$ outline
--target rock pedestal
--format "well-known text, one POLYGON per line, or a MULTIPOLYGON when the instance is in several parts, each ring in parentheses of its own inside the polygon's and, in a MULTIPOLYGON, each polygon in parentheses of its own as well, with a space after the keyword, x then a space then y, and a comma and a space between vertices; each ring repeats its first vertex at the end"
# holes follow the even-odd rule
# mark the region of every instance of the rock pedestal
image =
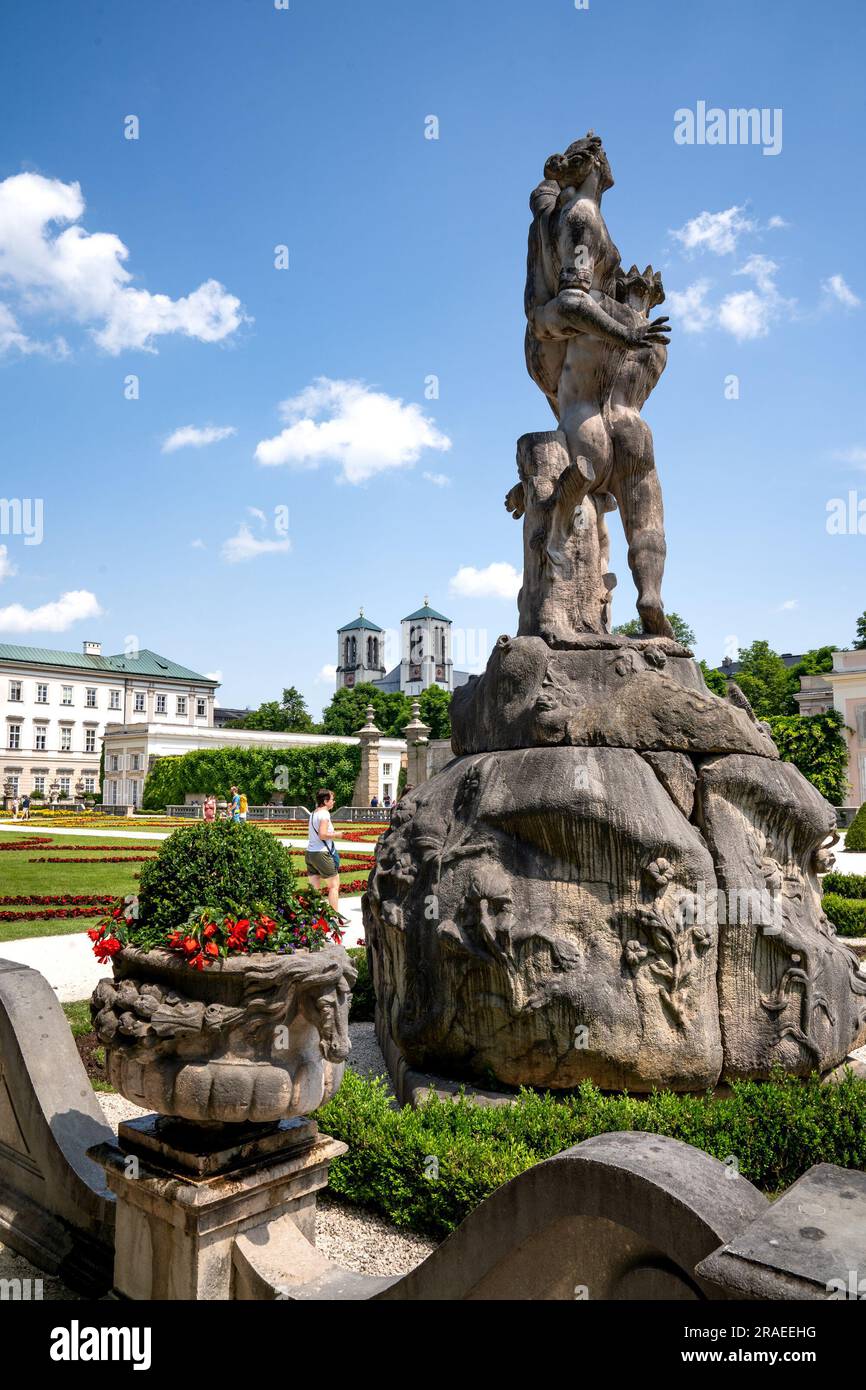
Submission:
POLYGON ((554 648, 537 636, 499 639, 484 674, 455 693, 452 710, 454 762, 399 804, 379 847, 365 902, 365 928, 375 982, 379 1036, 392 1064, 474 1083, 570 1088, 588 1078, 604 1088, 700 1090, 732 1077, 768 1077, 775 1066, 800 1075, 831 1070, 864 1038, 866 978, 822 911, 818 872, 828 867, 836 814, 793 765, 780 762, 767 730, 747 709, 709 693, 695 660, 671 639, 588 635, 578 646, 554 648))

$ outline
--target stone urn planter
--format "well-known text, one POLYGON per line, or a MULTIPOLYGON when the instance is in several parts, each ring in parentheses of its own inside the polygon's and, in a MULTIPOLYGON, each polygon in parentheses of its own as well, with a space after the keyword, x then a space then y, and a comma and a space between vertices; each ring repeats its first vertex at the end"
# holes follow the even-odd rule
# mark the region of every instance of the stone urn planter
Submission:
POLYGON ((222 959, 198 972, 173 952, 125 947, 112 958, 113 977, 99 982, 90 1002, 95 1030, 106 1051, 106 1070, 111 1084, 129 1101, 160 1114, 203 1124, 268 1124, 307 1115, 331 1097, 340 1085, 349 1049, 348 1014, 355 971, 343 946, 331 943, 316 951, 301 949, 288 954, 266 953, 222 959))

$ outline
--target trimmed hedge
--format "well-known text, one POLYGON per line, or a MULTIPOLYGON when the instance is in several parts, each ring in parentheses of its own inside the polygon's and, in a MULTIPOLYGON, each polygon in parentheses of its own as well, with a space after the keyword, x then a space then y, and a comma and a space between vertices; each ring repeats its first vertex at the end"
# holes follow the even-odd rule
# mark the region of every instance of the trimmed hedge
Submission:
POLYGON ((866 899, 866 875, 840 873, 836 871, 832 871, 825 874, 822 881, 824 893, 835 894, 843 898, 858 899, 866 899))
POLYGON ((824 893, 822 907, 828 918, 835 926, 840 936, 857 937, 866 937, 866 900, 852 898, 833 893, 824 893))
POLYGON ((395 1109, 384 1079, 367 1080, 348 1069, 339 1093, 315 1115, 325 1132, 348 1143, 350 1151, 333 1164, 330 1175, 331 1192, 381 1213, 396 1224, 441 1240, 496 1188, 540 1160, 550 1157, 594 1135, 611 1131, 636 1130, 670 1136, 702 1149, 723 1161, 735 1157, 741 1174, 771 1194, 789 1185, 815 1163, 826 1162, 857 1169, 866 1169, 866 1082, 849 1075, 839 1084, 822 1084, 816 1075, 806 1082, 781 1075, 772 1082, 734 1082, 730 1096, 717 1098, 660 1092, 645 1098, 605 1095, 588 1082, 573 1095, 561 1098, 522 1090, 513 1106, 483 1107, 464 1097, 446 1101, 434 1096, 418 1109, 395 1109))
POLYGON ((161 757, 147 774, 142 801, 144 810, 161 810, 167 805, 182 805, 187 794, 211 794, 225 798, 233 784, 245 792, 251 805, 265 804, 279 791, 287 805, 315 806, 315 792, 322 786, 333 789, 338 806, 351 803, 360 765, 360 746, 329 743, 307 748, 243 748, 231 747, 192 751, 182 755, 161 757))
POLYGON ((866 851, 866 802, 860 808, 845 835, 845 849, 852 851, 866 851))

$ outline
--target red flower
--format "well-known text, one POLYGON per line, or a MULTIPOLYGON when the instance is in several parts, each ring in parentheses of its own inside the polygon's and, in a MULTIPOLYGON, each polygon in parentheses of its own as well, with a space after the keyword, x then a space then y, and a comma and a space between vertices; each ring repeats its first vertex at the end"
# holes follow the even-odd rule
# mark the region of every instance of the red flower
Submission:
POLYGON ((101 926, 87 930, 88 937, 94 942, 100 941, 105 931, 105 926, 101 926))
POLYGON ((254 936, 257 941, 262 942, 266 940, 268 933, 266 929, 261 926, 257 926, 254 932, 254 936))
POLYGON ((250 923, 250 919, 240 918, 235 924, 235 930, 245 933, 249 929, 250 923))
POLYGON ((199 942, 194 937, 188 936, 183 941, 183 949, 187 954, 188 956, 192 956, 199 952, 200 948, 199 942))
POLYGON ((203 932, 203 936, 208 939, 214 936, 218 929, 215 923, 210 922, 205 925, 203 932))
POLYGON ((100 963, 104 963, 116 954, 122 949, 122 944, 116 937, 110 936, 97 942, 94 946, 94 953, 97 957, 100 963))
POLYGON ((195 957, 188 960, 187 964, 196 969, 203 970, 205 964, 204 957, 200 954, 195 957))
POLYGON ((217 957, 219 954, 219 949, 215 942, 208 942, 204 948, 206 954, 211 957, 217 957))
POLYGON ((258 919, 260 926, 264 927, 269 934, 275 930, 277 926, 277 924, 275 920, 264 914, 262 914, 258 919))

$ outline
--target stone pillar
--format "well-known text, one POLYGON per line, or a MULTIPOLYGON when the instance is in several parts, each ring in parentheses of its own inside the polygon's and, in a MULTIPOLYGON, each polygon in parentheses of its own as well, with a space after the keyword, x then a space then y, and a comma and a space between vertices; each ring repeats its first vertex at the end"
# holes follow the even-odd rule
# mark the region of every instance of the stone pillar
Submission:
POLYGON ((353 796, 353 804, 357 806, 368 807, 373 796, 378 796, 379 786, 379 743, 381 734, 374 722, 374 712, 372 704, 366 707, 366 724, 356 732, 361 744, 361 767, 355 786, 353 796))
POLYGON ((305 1118, 286 1121, 274 1126, 197 1126, 149 1115, 120 1125, 118 1143, 101 1143, 87 1155, 104 1168, 108 1185, 117 1198, 113 1292, 121 1298, 136 1300, 229 1300, 233 1295, 232 1248, 236 1235, 255 1232, 257 1246, 266 1241, 269 1224, 289 1214, 307 1239, 314 1243, 316 1193, 327 1185, 329 1163, 347 1151, 346 1144, 319 1133, 315 1122, 305 1118))
POLYGON ((407 743, 407 765, 406 786, 416 788, 428 778, 427 756, 428 752, 428 740, 431 729, 420 718, 420 705, 418 700, 413 700, 411 708, 412 718, 402 731, 407 743))

